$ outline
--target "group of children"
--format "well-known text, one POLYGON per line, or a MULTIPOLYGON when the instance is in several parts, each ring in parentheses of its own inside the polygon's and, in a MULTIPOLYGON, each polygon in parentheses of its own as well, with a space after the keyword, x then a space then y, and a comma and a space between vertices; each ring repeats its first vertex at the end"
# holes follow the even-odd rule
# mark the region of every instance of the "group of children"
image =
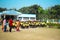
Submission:
MULTIPOLYGON (((14 20, 10 19, 8 21, 5 19, 4 18, 2 25, 2 30, 3 32, 7 32, 7 31, 11 32, 13 27, 13 21, 14 20), (9 30, 7 30, 7 25, 9 25, 9 30)), ((16 31, 21 31, 19 30, 20 26, 20 21, 18 19, 16 22, 16 31)))

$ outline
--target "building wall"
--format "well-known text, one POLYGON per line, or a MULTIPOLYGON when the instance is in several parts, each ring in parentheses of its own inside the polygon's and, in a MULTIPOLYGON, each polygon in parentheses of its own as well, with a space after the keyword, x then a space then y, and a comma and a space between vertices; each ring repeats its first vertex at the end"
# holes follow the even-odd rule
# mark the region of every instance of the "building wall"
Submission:
POLYGON ((35 21, 36 19, 36 15, 34 14, 20 14, 22 15, 18 15, 17 18, 18 20, 23 21, 30 21, 28 20, 32 21, 35 21))

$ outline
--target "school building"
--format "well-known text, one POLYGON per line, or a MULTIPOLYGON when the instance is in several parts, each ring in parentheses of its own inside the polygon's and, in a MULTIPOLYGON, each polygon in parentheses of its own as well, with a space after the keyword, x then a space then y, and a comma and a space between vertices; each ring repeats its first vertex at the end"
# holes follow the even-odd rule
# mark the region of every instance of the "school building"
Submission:
POLYGON ((23 13, 12 10, 6 10, 8 11, 4 11, 0 13, 0 18, 3 18, 1 19, 6 18, 7 20, 11 18, 14 20, 26 21, 30 21, 28 20, 33 21, 37 20, 36 19, 36 14, 23 14, 23 13))

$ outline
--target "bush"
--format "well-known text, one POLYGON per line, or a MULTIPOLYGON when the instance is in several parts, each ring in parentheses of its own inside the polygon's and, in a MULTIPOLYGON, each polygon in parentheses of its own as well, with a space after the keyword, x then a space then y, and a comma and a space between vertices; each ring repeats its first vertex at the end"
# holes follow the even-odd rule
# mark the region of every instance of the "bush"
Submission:
POLYGON ((60 24, 58 23, 48 23, 46 24, 50 27, 48 28, 56 28, 60 29, 60 24))

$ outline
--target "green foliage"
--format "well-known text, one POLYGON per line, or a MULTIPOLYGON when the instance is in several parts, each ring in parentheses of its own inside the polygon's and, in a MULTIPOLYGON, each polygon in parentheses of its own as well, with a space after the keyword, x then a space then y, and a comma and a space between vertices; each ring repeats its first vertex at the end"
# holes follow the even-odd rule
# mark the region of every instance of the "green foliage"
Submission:
POLYGON ((56 28, 60 29, 60 24, 58 23, 47 23, 47 25, 51 28, 56 28))
MULTIPOLYGON (((10 9, 8 10, 13 10, 21 12, 27 14, 36 14, 36 18, 39 20, 40 19, 60 19, 60 5, 56 5, 50 8, 44 10, 41 6, 37 5, 31 5, 33 6, 25 7, 22 8, 18 10, 14 9, 16 8, 10 9)), ((7 10, 6 8, 1 8, 0 6, 0 12, 7 10)))
POLYGON ((0 12, 7 10, 6 8, 1 8, 0 6, 0 12))
POLYGON ((43 8, 38 5, 31 5, 33 6, 25 7, 24 7, 18 10, 19 12, 31 14, 36 14, 37 19, 40 19, 43 13, 43 8))
POLYGON ((19 12, 26 13, 32 14, 36 14, 39 6, 37 5, 32 5, 34 6, 24 7, 18 10, 19 12))
POLYGON ((49 9, 50 18, 53 19, 60 19, 60 5, 56 5, 52 7, 49 9))

